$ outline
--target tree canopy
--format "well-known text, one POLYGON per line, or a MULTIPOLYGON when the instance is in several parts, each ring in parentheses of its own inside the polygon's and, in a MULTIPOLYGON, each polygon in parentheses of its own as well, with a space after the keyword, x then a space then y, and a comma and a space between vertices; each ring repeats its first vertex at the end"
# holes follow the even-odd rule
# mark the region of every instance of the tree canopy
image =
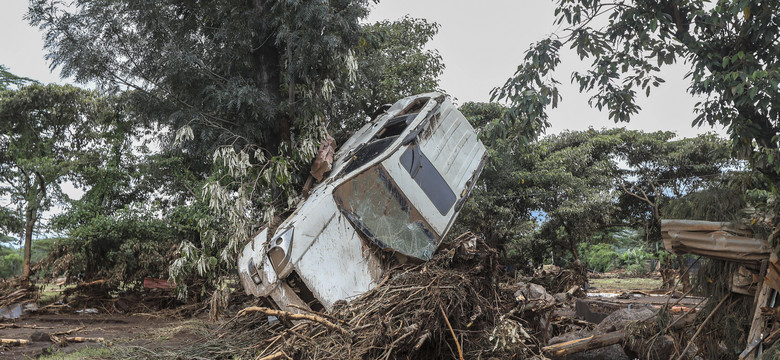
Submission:
POLYGON ((32 84, 16 90, 8 90, 0 92, 0 176, 0 195, 7 196, 19 210, 24 226, 24 260, 23 279, 29 277, 32 237, 42 212, 49 208, 64 196, 61 189, 61 182, 73 175, 78 167, 89 163, 92 158, 89 152, 98 148, 100 134, 110 125, 115 116, 114 109, 94 92, 70 86, 32 84))
MULTIPOLYGON (((99 187, 100 179, 113 178, 121 185, 131 183, 136 187, 110 193, 96 189, 72 209, 85 212, 95 196, 115 200, 117 208, 144 186, 169 214, 179 214, 188 232, 178 251, 182 258, 171 269, 172 277, 180 279, 196 273, 209 277, 234 266, 233 258, 246 238, 262 226, 268 226, 298 202, 300 188, 309 175, 308 168, 318 146, 329 132, 337 136, 358 128, 380 106, 403 96, 436 89, 443 66, 439 53, 423 48, 437 31, 437 24, 411 18, 372 24, 359 23, 368 14, 367 0, 332 0, 319 2, 222 0, 206 2, 103 0, 79 0, 71 6, 53 0, 32 0, 27 18, 45 32, 45 46, 50 64, 80 82, 96 83, 102 91, 125 91, 126 109, 143 124, 148 135, 159 138, 162 150, 134 166, 125 154, 105 163, 110 167, 92 173, 90 187, 99 187), (141 181, 127 177, 123 170, 136 170, 141 181)), ((96 216, 107 216, 99 212, 90 212, 96 216)))
POLYGON ((650 94, 651 90, 665 81, 659 76, 663 67, 682 60, 690 69, 686 77, 690 80, 689 93, 704 99, 695 105, 696 116, 691 115, 692 125, 719 124, 726 126, 735 146, 748 156, 756 168, 777 184, 780 180, 778 132, 780 128, 780 111, 777 100, 780 93, 780 44, 777 40, 780 35, 780 3, 776 0, 750 0, 723 2, 670 0, 658 2, 638 1, 603 2, 599 0, 559 0, 555 9, 556 23, 565 26, 564 30, 553 34, 530 47, 516 73, 501 87, 493 90, 493 97, 509 101, 508 119, 529 133, 537 135, 549 125, 547 110, 556 107, 561 97, 554 72, 560 63, 562 47, 569 46, 582 59, 589 59, 590 65, 586 71, 572 73, 571 78, 581 91, 591 92, 590 105, 607 111, 609 118, 617 122, 627 121, 641 109, 637 103, 638 93, 650 94))

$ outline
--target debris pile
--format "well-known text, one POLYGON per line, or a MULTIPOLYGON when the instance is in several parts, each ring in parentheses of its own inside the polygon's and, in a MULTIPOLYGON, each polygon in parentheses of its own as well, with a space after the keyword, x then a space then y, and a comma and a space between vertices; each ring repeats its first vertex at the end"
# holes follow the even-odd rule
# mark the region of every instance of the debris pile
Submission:
POLYGON ((260 357, 282 355, 298 358, 435 358, 443 354, 450 354, 455 358, 476 358, 490 356, 510 357, 518 353, 533 356, 538 346, 534 331, 522 318, 523 310, 513 308, 512 294, 498 289, 497 253, 482 243, 475 244, 473 235, 467 233, 455 240, 450 247, 443 248, 433 260, 422 265, 397 267, 391 271, 377 288, 350 302, 337 305, 330 315, 315 314, 330 321, 301 322, 286 330, 257 344, 261 348, 260 357))
POLYGON ((498 253, 468 232, 441 248, 431 261, 416 265, 405 264, 394 267, 376 288, 347 303, 338 303, 330 313, 306 312, 299 314, 258 306, 248 307, 227 323, 212 341, 199 344, 178 353, 160 352, 161 356, 198 357, 212 358, 228 355, 232 357, 255 357, 261 359, 285 359, 356 358, 373 359, 406 358, 422 359, 448 357, 465 359, 478 358, 541 358, 542 339, 549 336, 550 325, 540 325, 539 319, 550 319, 555 300, 540 286, 527 286, 531 291, 517 298, 518 286, 500 285, 498 253))

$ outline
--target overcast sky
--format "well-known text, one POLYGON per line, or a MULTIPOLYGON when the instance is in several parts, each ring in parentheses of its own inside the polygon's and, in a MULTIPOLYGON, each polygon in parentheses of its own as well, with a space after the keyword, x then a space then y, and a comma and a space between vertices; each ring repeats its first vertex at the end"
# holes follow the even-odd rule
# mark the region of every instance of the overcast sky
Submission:
MULTIPOLYGON (((529 45, 556 30, 553 26, 553 0, 492 0, 474 1, 452 0, 386 0, 373 7, 367 22, 385 19, 395 20, 407 15, 426 19, 440 24, 439 33, 429 45, 438 50, 443 58, 446 68, 441 78, 441 88, 456 98, 459 104, 469 101, 488 101, 490 90, 503 84, 515 71, 529 45)), ((31 27, 22 19, 27 7, 27 0, 3 0, 0 17, 0 64, 4 64, 15 74, 32 78, 45 83, 54 82, 63 83, 57 71, 51 73, 44 58, 42 34, 35 28, 31 27)), ((708 127, 692 128, 690 124, 694 117, 692 110, 695 100, 685 92, 688 83, 683 78, 686 71, 683 64, 663 72, 666 82, 647 99, 643 95, 640 101, 643 111, 629 124, 618 125, 647 131, 674 130, 683 138, 714 130, 708 127)), ((587 106, 588 95, 578 94, 577 89, 569 84, 569 75, 572 70, 583 67, 575 55, 568 53, 563 55, 563 61, 558 79, 563 83, 562 89, 563 101, 558 109, 550 112, 552 127, 547 133, 554 133, 566 129, 583 130, 590 126, 597 128, 617 126, 605 115, 587 106)), ((717 133, 725 134, 720 128, 717 133)))

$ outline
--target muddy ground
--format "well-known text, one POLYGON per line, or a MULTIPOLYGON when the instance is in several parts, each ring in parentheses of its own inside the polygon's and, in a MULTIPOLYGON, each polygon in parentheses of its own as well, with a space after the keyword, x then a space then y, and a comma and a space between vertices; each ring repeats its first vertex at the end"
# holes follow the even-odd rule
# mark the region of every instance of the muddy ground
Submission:
POLYGON ((73 357, 74 358, 111 356, 115 348, 130 347, 151 347, 158 348, 162 345, 168 347, 177 348, 205 339, 211 326, 205 316, 186 320, 162 317, 154 314, 115 315, 97 314, 49 314, 43 315, 27 314, 14 321, 3 321, 0 326, 5 326, 0 331, 0 337, 7 339, 38 339, 22 346, 13 346, 0 349, 0 359, 24 359, 44 357, 61 358, 73 357), (88 342, 79 343, 75 342, 58 343, 41 339, 41 333, 56 337, 69 337, 104 338, 102 343, 88 342), (109 348, 104 351, 84 351, 86 347, 99 348, 109 348))
MULTIPOLYGON (((100 313, 96 314, 65 313, 61 314, 43 314, 27 313, 17 320, 0 320, 0 338, 31 340, 28 344, 20 346, 7 346, 0 349, 0 358, 18 359, 41 358, 122 358, 131 350, 137 350, 133 353, 135 357, 147 349, 153 349, 158 352, 169 348, 171 352, 208 339, 221 324, 209 322, 207 313, 193 318, 178 318, 159 313, 115 314, 100 313), (69 342, 61 341, 65 336, 91 338, 103 338, 103 342, 69 342), (53 341, 46 341, 47 336, 54 337, 53 341)), ((625 287, 621 290, 609 282, 595 281, 596 287, 589 290, 589 294, 583 299, 571 299, 570 303, 556 310, 556 315, 571 318, 583 318, 576 310, 576 302, 584 300, 598 302, 592 306, 594 312, 610 313, 620 308, 631 307, 657 307, 665 303, 674 303, 691 308, 701 304, 701 298, 695 297, 677 298, 654 289, 656 280, 647 278, 628 279, 632 284, 617 284, 625 287)))

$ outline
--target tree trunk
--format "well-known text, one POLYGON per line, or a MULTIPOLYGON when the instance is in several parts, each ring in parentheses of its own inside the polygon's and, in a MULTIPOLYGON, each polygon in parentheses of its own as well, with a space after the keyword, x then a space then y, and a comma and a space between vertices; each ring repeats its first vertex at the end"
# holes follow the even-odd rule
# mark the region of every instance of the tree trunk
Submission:
POLYGON ((660 272, 662 277, 662 289, 671 289, 674 284, 674 270, 672 266, 671 262, 668 257, 661 260, 660 268, 660 272))
POLYGON ((29 279, 31 271, 31 254, 32 236, 35 223, 37 219, 37 211, 33 209, 29 204, 26 211, 25 222, 24 247, 23 245, 24 252, 23 265, 21 280, 21 284, 24 288, 29 285, 29 279))
MULTIPOLYGON (((254 47, 251 55, 254 65, 257 70, 255 80, 256 85, 263 93, 267 95, 269 104, 277 104, 283 100, 281 75, 282 67, 282 56, 281 52, 284 47, 277 44, 274 38, 277 29, 261 26, 256 30, 258 35, 253 41, 254 47)), ((256 124, 242 124, 247 132, 247 139, 256 144, 262 144, 276 156, 278 148, 285 139, 289 139, 289 120, 278 109, 272 114, 268 114, 269 118, 260 120, 273 127, 272 135, 265 137, 261 134, 253 133, 251 129, 256 128, 256 124)), ((254 0, 254 6, 258 14, 271 13, 272 2, 265 0, 254 0)))
POLYGON ((677 257, 678 263, 678 272, 681 284, 683 288, 682 290, 684 293, 689 291, 691 288, 690 276, 690 272, 688 271, 688 267, 682 256, 678 255, 677 257))

